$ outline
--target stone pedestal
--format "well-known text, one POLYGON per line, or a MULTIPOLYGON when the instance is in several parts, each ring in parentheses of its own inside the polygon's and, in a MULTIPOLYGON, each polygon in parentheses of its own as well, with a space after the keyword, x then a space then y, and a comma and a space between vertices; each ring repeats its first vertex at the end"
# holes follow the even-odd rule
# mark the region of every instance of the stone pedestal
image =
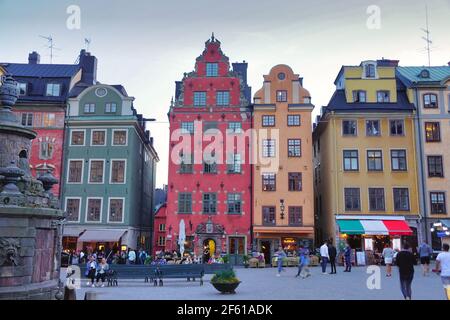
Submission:
POLYGON ((62 211, 53 209, 43 208, 0 207, 0 299, 54 299, 58 290, 60 261, 59 260, 59 229, 54 222, 62 217, 62 211))

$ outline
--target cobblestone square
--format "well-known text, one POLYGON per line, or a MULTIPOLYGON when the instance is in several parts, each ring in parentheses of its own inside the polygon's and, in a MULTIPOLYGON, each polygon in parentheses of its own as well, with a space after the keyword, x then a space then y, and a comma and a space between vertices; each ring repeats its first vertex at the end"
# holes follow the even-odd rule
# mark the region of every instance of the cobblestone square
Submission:
MULTIPOLYGON (((394 268, 392 278, 385 277, 385 268, 381 266, 381 288, 371 290, 367 288, 367 280, 370 275, 366 273, 367 267, 354 267, 351 273, 344 273, 342 267, 338 267, 337 275, 322 275, 320 267, 311 267, 312 276, 306 279, 296 278, 297 267, 285 268, 280 277, 276 277, 276 268, 254 269, 236 268, 236 274, 242 282, 234 295, 223 295, 217 292, 209 282, 211 275, 206 275, 204 285, 200 286, 198 281, 190 282, 180 279, 170 279, 166 281, 163 287, 156 287, 141 280, 119 281, 119 287, 90 288, 85 285, 87 280, 83 279, 81 288, 76 291, 77 299, 84 299, 86 291, 93 291, 97 293, 97 299, 106 300, 238 300, 252 299, 257 300, 382 300, 403 300, 399 285, 398 270, 394 268)), ((435 273, 423 278, 420 266, 416 266, 414 279, 412 287, 413 291, 413 299, 424 300, 444 300, 444 294, 440 278, 435 273)))

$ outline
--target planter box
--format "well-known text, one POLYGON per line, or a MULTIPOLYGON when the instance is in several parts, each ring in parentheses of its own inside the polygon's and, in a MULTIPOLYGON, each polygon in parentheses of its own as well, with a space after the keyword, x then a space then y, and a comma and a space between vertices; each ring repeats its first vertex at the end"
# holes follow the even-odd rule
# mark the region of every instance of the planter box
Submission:
POLYGON ((223 294, 234 294, 236 293, 235 290, 239 285, 242 282, 230 283, 219 283, 211 282, 211 283, 217 290, 223 294))

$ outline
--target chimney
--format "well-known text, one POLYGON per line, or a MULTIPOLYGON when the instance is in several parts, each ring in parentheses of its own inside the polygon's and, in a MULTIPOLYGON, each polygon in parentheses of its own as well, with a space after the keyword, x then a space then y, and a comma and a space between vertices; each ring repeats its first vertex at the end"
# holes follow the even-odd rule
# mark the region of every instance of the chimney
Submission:
POLYGON ((383 67, 398 67, 399 61, 400 60, 395 60, 385 59, 384 56, 381 60, 377 60, 377 65, 383 67))
POLYGON ((33 51, 33 52, 29 54, 28 61, 29 64, 39 64, 40 62, 40 55, 35 51, 33 51))
POLYGON ((80 68, 81 66, 82 73, 81 82, 91 85, 97 83, 96 77, 97 75, 97 59, 95 56, 91 56, 91 54, 85 50, 84 49, 80 51, 79 64, 80 68))

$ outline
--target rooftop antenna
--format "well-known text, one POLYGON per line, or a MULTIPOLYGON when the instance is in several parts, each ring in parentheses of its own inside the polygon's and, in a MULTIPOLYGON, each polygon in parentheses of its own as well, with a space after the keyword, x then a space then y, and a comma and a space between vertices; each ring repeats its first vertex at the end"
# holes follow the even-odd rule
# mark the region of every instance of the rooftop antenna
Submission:
POLYGON ((91 43, 91 38, 84 38, 85 48, 88 53, 89 51, 89 47, 91 43))
POLYGON ((53 59, 54 55, 53 54, 53 50, 59 50, 54 45, 52 36, 44 36, 40 35, 39 37, 40 37, 47 40, 48 41, 47 48, 50 49, 50 64, 52 64, 53 59))
POLYGON ((431 52, 430 46, 432 43, 432 41, 430 39, 430 35, 428 19, 428 10, 427 5, 425 6, 426 12, 426 29, 422 28, 420 29, 426 34, 426 38, 424 35, 422 38, 426 43, 426 49, 428 57, 428 65, 430 68, 431 64, 430 52, 431 52))

